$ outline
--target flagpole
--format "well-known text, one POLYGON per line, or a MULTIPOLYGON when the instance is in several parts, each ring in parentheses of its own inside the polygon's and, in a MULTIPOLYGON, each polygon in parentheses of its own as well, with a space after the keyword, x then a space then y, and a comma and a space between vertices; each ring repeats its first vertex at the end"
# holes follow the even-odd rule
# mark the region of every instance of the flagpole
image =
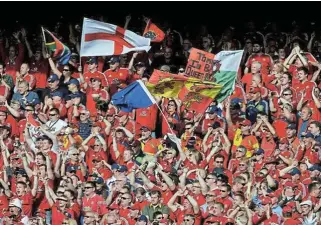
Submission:
POLYGON ((42 26, 41 27, 42 33, 45 46, 46 52, 48 54, 49 54, 46 44, 47 43, 46 40, 44 30, 42 26))
POLYGON ((166 117, 163 112, 162 110, 156 102, 156 104, 157 106, 160 111, 168 126, 172 134, 176 136, 176 134, 174 134, 173 130, 172 130, 168 121, 166 118, 166 117))

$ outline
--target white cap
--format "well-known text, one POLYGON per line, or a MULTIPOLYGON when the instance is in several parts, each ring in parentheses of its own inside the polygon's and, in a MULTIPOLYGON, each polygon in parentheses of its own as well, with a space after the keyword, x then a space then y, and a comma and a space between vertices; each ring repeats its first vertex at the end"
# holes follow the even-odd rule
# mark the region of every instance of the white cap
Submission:
POLYGON ((301 201, 300 206, 305 205, 313 206, 312 205, 312 204, 311 200, 307 200, 302 202, 301 201))
POLYGON ((22 204, 21 200, 17 199, 19 198, 14 198, 16 199, 11 200, 9 204, 9 207, 16 207, 20 209, 22 209, 22 204))

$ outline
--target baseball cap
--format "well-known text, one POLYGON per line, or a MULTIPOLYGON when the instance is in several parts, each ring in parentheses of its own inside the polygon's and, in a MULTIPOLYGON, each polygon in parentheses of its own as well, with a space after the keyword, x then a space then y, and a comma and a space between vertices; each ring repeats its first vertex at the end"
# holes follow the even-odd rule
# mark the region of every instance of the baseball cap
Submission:
POLYGON ((116 115, 119 117, 126 116, 124 115, 128 116, 130 114, 127 112, 121 111, 116 115))
POLYGON ((242 121, 241 120, 240 125, 247 126, 251 126, 251 121, 246 119, 242 121))
POLYGON ((224 170, 221 168, 214 168, 212 173, 216 175, 216 176, 223 175, 224 175, 224 170))
POLYGON ((98 184, 103 184, 104 182, 103 178, 102 177, 98 177, 95 182, 98 184))
POLYGON ((319 170, 317 171, 321 172, 321 167, 319 165, 315 164, 307 169, 310 171, 319 170))
POLYGON ((118 57, 112 57, 109 61, 109 63, 114 64, 115 63, 119 63, 120 62, 120 58, 118 57))
POLYGON ((11 125, 8 123, 0 125, 0 128, 6 129, 10 131, 11 129, 11 125))
POLYGON ((289 144, 289 142, 287 138, 281 138, 279 142, 281 144, 289 144))
POLYGON ((151 129, 150 128, 146 126, 142 126, 140 129, 140 130, 145 131, 151 131, 151 129))
POLYGON ((69 95, 71 99, 76 98, 80 98, 81 96, 80 92, 77 92, 69 95))
POLYGON ((109 108, 106 115, 110 115, 108 116, 112 115, 115 115, 116 114, 116 110, 113 108, 109 108))
POLYGON ((24 169, 20 168, 16 169, 14 173, 17 175, 27 175, 26 171, 24 169))
POLYGON ((120 165, 118 171, 121 172, 127 172, 128 170, 126 166, 124 165, 120 165))
POLYGON ((288 173, 292 176, 293 176, 297 174, 301 175, 301 173, 299 169, 298 168, 294 168, 289 172, 288 173))
POLYGON ((292 123, 291 123, 287 125, 286 129, 292 129, 296 130, 296 124, 292 123))
POLYGON ((3 106, 0 106, 0 111, 3 112, 7 113, 8 111, 7 107, 3 106))
POLYGON ((89 57, 86 62, 86 64, 97 64, 97 60, 96 57, 89 57))
POLYGON ((260 155, 265 153, 263 149, 259 148, 254 154, 255 155, 260 155))
POLYGON ((254 87, 250 88, 250 93, 254 94, 259 93, 261 93, 261 89, 257 87, 254 87))
POLYGON ((50 94, 51 96, 52 97, 53 97, 57 96, 62 98, 63 97, 63 93, 59 91, 56 91, 50 94))
POLYGON ((302 202, 301 201, 300 206, 305 205, 313 206, 312 205, 312 204, 311 200, 307 200, 302 202))
POLYGON ((76 166, 68 166, 66 169, 67 172, 72 172, 77 170, 76 166))
POLYGON ((194 118, 194 114, 192 112, 188 112, 184 115, 184 119, 192 120, 194 118))
POLYGON ((71 79, 67 84, 67 85, 74 84, 78 86, 80 85, 79 81, 76 79, 71 79))
POLYGON ((287 181, 284 185, 284 187, 292 187, 293 188, 299 186, 290 181, 287 181))
POLYGON ((120 165, 119 167, 119 164, 113 163, 115 164, 112 164, 111 168, 112 170, 116 170, 119 169, 120 165))
POLYGON ((208 110, 209 115, 210 114, 219 113, 220 110, 217 106, 213 105, 214 106, 210 106, 208 110))
POLYGON ((56 74, 52 74, 52 76, 51 74, 47 80, 49 82, 54 82, 59 80, 59 78, 56 74))
POLYGON ((170 72, 170 67, 167 65, 162 65, 160 68, 160 70, 166 72, 170 72))
POLYGON ((20 209, 22 209, 22 204, 21 200, 17 199, 19 198, 14 198, 16 199, 11 200, 9 204, 9 207, 16 207, 20 209))
POLYGON ((282 213, 285 213, 292 212, 292 208, 288 206, 285 206, 282 211, 284 212, 282 213))
POLYGON ((146 216, 144 215, 140 215, 140 218, 139 216, 138 221, 141 221, 148 222, 148 220, 146 216))
POLYGON ((313 134, 309 132, 310 133, 308 133, 303 137, 306 138, 314 138, 313 134))
POLYGON ((145 67, 145 63, 141 62, 139 62, 135 64, 134 67, 145 67))

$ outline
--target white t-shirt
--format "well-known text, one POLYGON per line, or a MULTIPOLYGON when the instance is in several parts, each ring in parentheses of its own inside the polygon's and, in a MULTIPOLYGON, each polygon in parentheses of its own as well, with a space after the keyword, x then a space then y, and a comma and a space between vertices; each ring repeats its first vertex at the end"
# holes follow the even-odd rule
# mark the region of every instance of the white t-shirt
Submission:
POLYGON ((54 134, 62 129, 62 128, 67 126, 67 123, 64 121, 60 119, 54 122, 50 121, 49 120, 46 124, 49 128, 50 133, 53 133, 54 134))

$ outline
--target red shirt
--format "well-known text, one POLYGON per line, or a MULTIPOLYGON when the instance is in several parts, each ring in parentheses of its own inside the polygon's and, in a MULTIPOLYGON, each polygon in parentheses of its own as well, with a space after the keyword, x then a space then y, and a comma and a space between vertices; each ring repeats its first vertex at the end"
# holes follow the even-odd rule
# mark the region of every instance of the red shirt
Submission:
MULTIPOLYGON (((35 202, 35 206, 40 210, 44 210, 49 209, 51 208, 49 203, 45 195, 45 189, 43 181, 39 180, 38 183, 38 188, 35 202)), ((49 187, 53 189, 54 187, 54 181, 52 180, 48 180, 48 183, 49 187)), ((31 178, 32 182, 34 179, 32 176, 31 178)))
POLYGON ((263 80, 265 80, 264 78, 268 75, 270 70, 271 70, 273 65, 273 61, 270 55, 265 54, 263 53, 259 54, 254 54, 250 55, 246 64, 246 67, 251 68, 252 63, 256 61, 260 62, 261 64, 261 72, 263 80))
POLYGON ((27 216, 30 217, 32 216, 32 209, 34 198, 31 193, 32 192, 29 192, 24 195, 20 196, 15 196, 15 197, 20 199, 22 203, 22 213, 27 216))
POLYGON ((21 70, 20 69, 21 65, 24 59, 24 54, 25 48, 24 50, 24 45, 21 43, 18 44, 18 55, 11 61, 9 61, 9 57, 6 55, 4 47, 3 41, 0 41, 0 53, 2 61, 4 61, 6 65, 6 74, 11 75, 15 83, 16 79, 16 72, 21 70))
POLYGON ((0 198, 0 217, 3 217, 4 215, 4 211, 8 210, 9 203, 8 198, 6 195, 1 195, 0 198))
POLYGON ((156 104, 146 108, 136 109, 136 122, 144 126, 149 127, 153 132, 156 128, 156 124, 158 111, 158 108, 156 104))
POLYGON ((30 65, 29 63, 30 69, 30 74, 34 75, 36 80, 36 88, 45 88, 47 85, 47 78, 49 70, 49 64, 47 59, 42 59, 38 61, 37 61, 33 58, 31 61, 30 65))
POLYGON ((129 79, 129 73, 127 68, 119 68, 114 71, 113 71, 110 69, 105 71, 104 74, 110 86, 110 94, 112 95, 117 92, 118 88, 118 84, 127 84, 129 79))
POLYGON ((192 211, 188 211, 186 210, 182 211, 181 209, 177 209, 173 214, 174 214, 175 218, 177 221, 177 225, 179 225, 183 224, 184 216, 187 214, 191 214, 195 216, 195 220, 194 225, 200 225, 201 223, 201 212, 200 212, 197 214, 196 214, 192 211))
POLYGON ((95 115, 97 112, 96 106, 96 102, 92 96, 94 94, 99 94, 101 99, 108 101, 109 101, 109 95, 107 91, 103 89, 94 90, 93 88, 89 87, 86 91, 86 100, 87 98, 86 104, 87 110, 92 114, 90 115, 95 115))
POLYGON ((36 79, 34 75, 27 73, 29 74, 26 74, 23 78, 23 80, 26 80, 29 84, 29 90, 34 89, 36 84, 36 79))
MULTIPOLYGON (((59 210, 57 206, 56 205, 52 207, 52 225, 61 225, 66 218, 67 218, 65 214, 59 210)), ((65 210, 67 213, 71 215, 71 218, 75 218, 74 211, 70 208, 65 210)))
POLYGON ((89 72, 85 72, 83 76, 84 76, 84 79, 87 84, 90 84, 90 79, 93 78, 99 77, 101 79, 101 83, 103 87, 107 87, 109 83, 109 81, 108 83, 104 74, 98 71, 93 72, 87 71, 89 72))
POLYGON ((82 199, 82 208, 88 207, 90 208, 92 212, 96 212, 97 213, 101 216, 106 212, 107 212, 107 208, 105 204, 104 205, 105 200, 100 196, 96 194, 95 194, 90 198, 88 198, 84 196, 82 199))

